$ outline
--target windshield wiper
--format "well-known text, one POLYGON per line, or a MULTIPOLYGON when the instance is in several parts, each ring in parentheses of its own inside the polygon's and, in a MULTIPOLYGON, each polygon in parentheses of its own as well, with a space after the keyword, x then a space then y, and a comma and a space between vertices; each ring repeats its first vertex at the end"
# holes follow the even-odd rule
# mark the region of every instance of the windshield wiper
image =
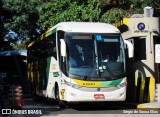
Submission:
POLYGON ((106 66, 106 70, 109 74, 112 79, 114 79, 114 75, 109 67, 107 62, 105 62, 106 63, 105 65, 104 62, 103 62, 101 60, 101 63, 103 63, 102 65, 103 66, 104 65, 106 66))
POLYGON ((84 76, 83 79, 83 80, 87 80, 88 76, 84 76))

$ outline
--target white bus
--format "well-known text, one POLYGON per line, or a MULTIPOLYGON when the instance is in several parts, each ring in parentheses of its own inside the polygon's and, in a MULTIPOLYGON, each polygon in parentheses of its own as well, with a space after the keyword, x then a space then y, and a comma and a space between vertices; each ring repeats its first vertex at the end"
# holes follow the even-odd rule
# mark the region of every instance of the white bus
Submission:
MULTIPOLYGON (((36 40, 32 42, 28 45, 28 57, 27 61, 28 65, 28 77, 31 84, 31 91, 34 96, 41 96, 49 98, 58 99, 60 107, 64 107, 67 102, 79 102, 116 101, 124 101, 126 98, 126 86, 127 82, 126 75, 126 65, 125 56, 124 43, 119 30, 115 27, 109 24, 104 23, 78 22, 63 22, 58 24, 51 28, 43 34, 36 40)), ((128 46, 129 57, 132 57, 133 52, 132 44, 125 40, 128 46)))

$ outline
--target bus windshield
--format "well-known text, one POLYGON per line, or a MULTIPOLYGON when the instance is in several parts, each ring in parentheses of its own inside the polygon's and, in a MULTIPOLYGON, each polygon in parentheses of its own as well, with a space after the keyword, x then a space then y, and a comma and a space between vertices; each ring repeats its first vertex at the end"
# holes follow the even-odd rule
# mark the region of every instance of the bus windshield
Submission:
POLYGON ((93 80, 103 80, 101 79, 107 80, 119 78, 123 78, 119 76, 125 74, 125 60, 123 43, 121 38, 120 35, 98 34, 68 34, 67 37, 66 41, 68 49, 68 65, 69 75, 76 78, 84 78, 88 80, 90 79, 93 80))

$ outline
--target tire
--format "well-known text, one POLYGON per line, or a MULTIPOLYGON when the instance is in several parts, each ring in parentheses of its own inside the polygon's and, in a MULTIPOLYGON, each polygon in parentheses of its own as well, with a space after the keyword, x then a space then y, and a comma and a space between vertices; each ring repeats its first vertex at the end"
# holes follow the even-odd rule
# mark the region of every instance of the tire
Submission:
POLYGON ((66 102, 60 99, 59 90, 58 86, 57 85, 56 92, 56 99, 58 102, 60 108, 65 108, 66 106, 66 102))

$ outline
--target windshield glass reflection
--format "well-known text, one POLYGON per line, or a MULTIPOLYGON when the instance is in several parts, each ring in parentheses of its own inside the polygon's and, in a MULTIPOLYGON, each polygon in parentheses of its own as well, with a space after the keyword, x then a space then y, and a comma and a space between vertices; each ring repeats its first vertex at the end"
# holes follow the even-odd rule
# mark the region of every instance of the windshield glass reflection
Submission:
POLYGON ((77 34, 73 34, 69 36, 67 36, 67 41, 66 39, 68 50, 68 62, 69 74, 85 77, 95 78, 102 77, 109 77, 111 78, 117 75, 123 74, 125 72, 124 69, 124 51, 122 41, 120 38, 120 36, 114 36, 98 35, 99 36, 97 39, 97 35, 92 35, 77 34))

